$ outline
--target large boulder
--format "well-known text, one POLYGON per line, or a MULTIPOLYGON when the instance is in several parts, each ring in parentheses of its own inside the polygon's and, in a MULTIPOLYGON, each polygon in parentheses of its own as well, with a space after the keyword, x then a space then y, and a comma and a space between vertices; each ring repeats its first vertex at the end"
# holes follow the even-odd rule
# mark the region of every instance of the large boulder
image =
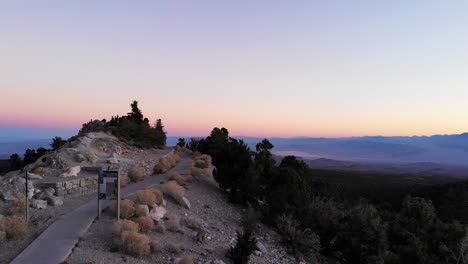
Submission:
POLYGON ((54 206, 58 206, 63 204, 63 197, 59 196, 50 196, 46 198, 49 205, 54 206))
POLYGON ((72 166, 74 167, 70 167, 67 171, 62 174, 61 173, 61 177, 74 177, 78 176, 79 172, 80 174, 81 168, 80 166, 72 166))
POLYGON ((33 184, 32 181, 28 181, 28 193, 26 196, 26 181, 25 179, 21 177, 17 177, 10 180, 10 182, 5 182, 0 185, 0 198, 4 200, 5 201, 13 201, 17 199, 32 198, 34 194, 35 189, 33 184))
POLYGON ((149 215, 153 220, 158 221, 159 221, 166 215, 167 211, 164 207, 160 206, 154 205, 152 209, 149 214, 149 215))
POLYGON ((27 172, 28 179, 33 180, 40 180, 44 178, 40 175, 35 173, 29 172, 27 172))
POLYGON ((46 200, 39 200, 34 199, 34 201, 33 199, 31 205, 33 208, 40 209, 47 209, 47 204, 48 204, 46 200))

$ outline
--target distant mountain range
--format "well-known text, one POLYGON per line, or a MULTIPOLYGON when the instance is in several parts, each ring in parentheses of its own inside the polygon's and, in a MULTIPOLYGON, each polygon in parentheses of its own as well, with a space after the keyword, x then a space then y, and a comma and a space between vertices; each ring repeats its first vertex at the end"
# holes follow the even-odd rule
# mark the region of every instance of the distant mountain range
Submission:
MULTIPOLYGON (((275 147, 272 151, 277 155, 281 156, 292 155, 299 156, 309 159, 316 159, 323 158, 335 160, 360 162, 363 163, 417 163, 426 162, 442 164, 463 166, 468 165, 468 133, 456 135, 417 136, 409 137, 400 136, 394 137, 374 136, 358 137, 336 138, 270 138, 269 140, 275 147)), ((244 140, 253 148, 262 138, 257 138, 245 137, 244 140)))
MULTIPOLYGON (((411 137, 398 136, 394 137, 375 136, 336 138, 269 138, 270 142, 274 145, 273 154, 280 156, 293 155, 302 157, 309 160, 319 159, 323 158, 328 160, 341 161, 348 161, 362 163, 374 163, 378 164, 387 163, 431 163, 461 166, 468 166, 468 133, 454 135, 415 136, 411 137)), ((52 139, 38 139, 34 140, 13 141, 11 142, 0 141, 0 158, 7 158, 13 153, 23 154, 27 148, 34 149, 40 147, 48 148, 52 139)), ((256 143, 260 142, 264 138, 250 137, 237 137, 242 138, 254 151, 256 143)), ((167 142, 171 147, 177 143, 179 137, 168 137, 167 142)), ((189 142, 188 136, 185 141, 189 142)))

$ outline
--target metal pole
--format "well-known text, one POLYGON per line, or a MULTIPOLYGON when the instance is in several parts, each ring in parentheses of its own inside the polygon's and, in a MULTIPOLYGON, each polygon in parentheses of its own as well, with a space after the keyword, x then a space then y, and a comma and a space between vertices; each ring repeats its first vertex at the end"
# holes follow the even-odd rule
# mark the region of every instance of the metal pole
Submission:
POLYGON ((98 174, 98 182, 97 199, 97 218, 100 219, 101 212, 100 205, 100 187, 101 175, 101 171, 99 171, 98 174))
POLYGON ((25 209, 26 215, 26 221, 27 223, 29 219, 28 215, 29 217, 29 204, 28 197, 29 199, 28 194, 29 194, 28 177, 28 172, 26 169, 26 204, 25 202, 26 206, 26 211, 25 209))
POLYGON ((117 220, 120 220, 120 169, 116 171, 118 172, 117 175, 117 220))

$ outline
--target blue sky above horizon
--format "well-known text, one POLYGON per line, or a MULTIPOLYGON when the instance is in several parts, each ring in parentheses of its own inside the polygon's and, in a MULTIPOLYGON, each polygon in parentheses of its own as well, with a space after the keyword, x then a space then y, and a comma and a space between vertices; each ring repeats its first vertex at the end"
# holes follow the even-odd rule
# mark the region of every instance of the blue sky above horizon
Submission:
POLYGON ((0 1, 0 34, 5 41, 0 42, 0 88, 3 94, 0 109, 0 138, 6 135, 38 135, 49 130, 67 133, 78 130, 82 124, 92 118, 100 119, 128 112, 131 100, 138 100, 143 113, 151 119, 162 118, 169 135, 195 136, 207 135, 214 126, 225 126, 235 135, 288 137, 295 136, 422 135, 463 133, 468 130, 468 16, 468 1, 337 1, 207 1, 19 1, 0 1))

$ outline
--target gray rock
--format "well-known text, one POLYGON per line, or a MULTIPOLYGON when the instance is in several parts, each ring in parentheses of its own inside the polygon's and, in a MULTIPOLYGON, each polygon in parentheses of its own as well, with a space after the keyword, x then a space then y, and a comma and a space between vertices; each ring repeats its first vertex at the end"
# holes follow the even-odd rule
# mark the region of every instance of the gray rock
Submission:
POLYGON ((54 206, 58 206, 63 204, 63 197, 57 196, 49 196, 48 198, 47 196, 47 201, 49 205, 54 206))
POLYGON ((186 197, 182 197, 181 201, 180 201, 183 206, 188 209, 192 208, 191 207, 191 205, 189 201, 186 197))
POLYGON ((41 175, 29 172, 27 172, 28 179, 31 180, 40 180, 44 178, 41 175))
POLYGON ((261 251, 255 250, 254 253, 255 256, 261 257, 263 253, 261 251))
POLYGON ((110 164, 118 164, 119 162, 117 158, 110 158, 106 160, 108 161, 107 162, 110 164))
POLYGON ((225 262, 221 260, 218 259, 213 262, 215 264, 225 264, 225 262))
POLYGON ((30 205, 34 208, 39 209, 47 209, 47 201, 45 200, 34 200, 36 199, 32 200, 32 204, 30 205))
POLYGON ((259 251, 263 253, 266 253, 267 251, 266 247, 259 241, 256 243, 256 247, 258 250, 259 251))
POLYGON ((158 221, 159 221, 166 215, 167 211, 164 207, 160 206, 153 206, 152 210, 150 211, 149 215, 153 220, 158 221))
MULTIPOLYGON (((0 196, 3 200, 8 201, 12 201, 18 199, 22 199, 26 197, 26 181, 24 178, 18 177, 16 178, 12 178, 9 182, 6 182, 0 185, 0 196)), ((27 197, 32 198, 34 194, 35 189, 33 184, 32 181, 28 181, 28 193, 27 197)))

